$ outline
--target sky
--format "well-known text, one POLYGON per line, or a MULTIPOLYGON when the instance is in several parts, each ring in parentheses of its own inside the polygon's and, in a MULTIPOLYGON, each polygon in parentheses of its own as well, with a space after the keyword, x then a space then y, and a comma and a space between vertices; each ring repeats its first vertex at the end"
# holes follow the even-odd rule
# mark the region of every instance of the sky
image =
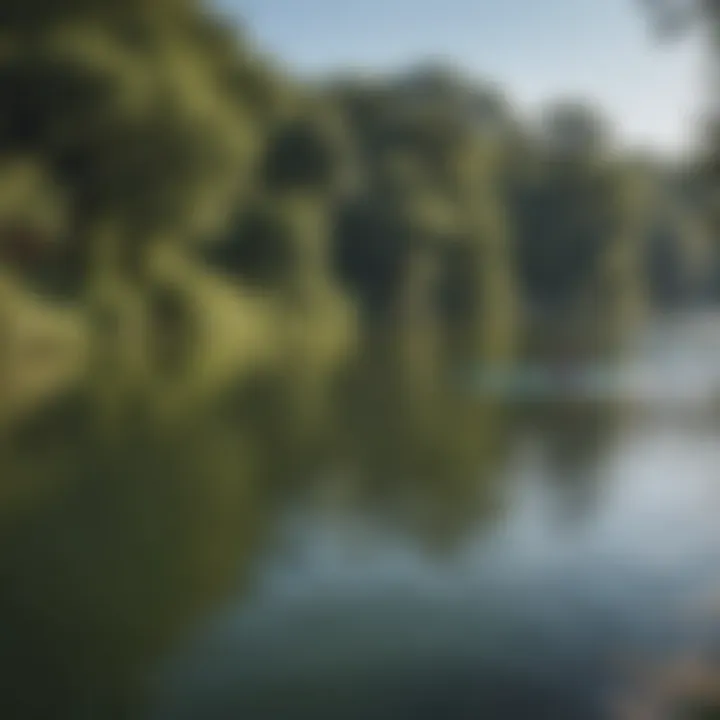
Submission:
POLYGON ((639 0, 361 0, 214 0, 221 11, 242 22, 259 45, 301 75, 316 75, 343 69, 388 70, 406 67, 419 60, 443 58, 480 79, 499 83, 523 113, 532 115, 544 101, 560 97, 584 97, 600 104, 615 123, 624 143, 674 153, 684 150, 692 140, 694 122, 702 108, 703 66, 699 41, 692 39, 664 45, 653 38, 639 0))

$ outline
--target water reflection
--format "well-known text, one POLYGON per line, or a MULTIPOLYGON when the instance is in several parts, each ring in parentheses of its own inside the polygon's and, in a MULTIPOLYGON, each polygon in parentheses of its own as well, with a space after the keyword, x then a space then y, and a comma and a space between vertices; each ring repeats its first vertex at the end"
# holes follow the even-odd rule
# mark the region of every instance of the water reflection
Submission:
POLYGON ((419 380, 391 353, 379 352, 326 377, 322 403, 298 378, 280 374, 229 384, 213 403, 168 430, 144 414, 111 438, 95 423, 95 408, 78 394, 64 399, 3 446, 0 521, 0 607, 3 619, 0 691, 9 718, 128 718, 517 717, 604 718, 630 667, 682 651, 698 637, 678 609, 711 584, 719 556, 716 422, 706 415, 652 417, 612 403, 521 403, 475 398, 456 387, 419 380))
POLYGON ((601 487, 602 476, 598 467, 618 430, 618 425, 622 419, 622 407, 616 403, 570 402, 563 403, 546 403, 524 410, 519 423, 522 432, 540 447, 539 456, 535 458, 535 464, 543 467, 543 476, 546 480, 546 491, 554 500, 556 514, 554 524, 583 524, 595 511, 601 487))
MULTIPOLYGON (((44 479, 3 524, 1 605, 7 625, 2 644, 3 700, 12 710, 11 717, 76 717, 80 707, 93 716, 110 717, 141 691, 144 672, 174 644, 189 624, 239 585, 252 547, 262 527, 263 509, 250 478, 254 476, 253 457, 240 436, 228 436, 221 428, 207 428, 207 432, 167 445, 134 437, 125 439, 110 452, 67 438, 61 452, 45 456, 31 467, 32 476, 44 479)), ((30 469, 27 458, 11 458, 7 475, 21 482, 30 469)))

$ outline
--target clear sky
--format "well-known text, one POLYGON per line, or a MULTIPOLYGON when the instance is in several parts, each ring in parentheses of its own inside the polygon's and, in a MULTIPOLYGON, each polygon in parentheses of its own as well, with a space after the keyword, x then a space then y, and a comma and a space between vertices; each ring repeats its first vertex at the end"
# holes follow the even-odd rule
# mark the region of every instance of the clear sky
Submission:
POLYGON ((261 46, 304 75, 343 68, 384 69, 406 66, 417 60, 443 56, 481 78, 499 82, 525 112, 532 112, 542 100, 565 95, 581 95, 599 102, 618 125, 627 142, 676 150, 688 143, 694 119, 701 108, 701 92, 704 70, 697 41, 661 46, 651 37, 640 0, 360 0, 215 0, 219 8, 244 22, 261 46))

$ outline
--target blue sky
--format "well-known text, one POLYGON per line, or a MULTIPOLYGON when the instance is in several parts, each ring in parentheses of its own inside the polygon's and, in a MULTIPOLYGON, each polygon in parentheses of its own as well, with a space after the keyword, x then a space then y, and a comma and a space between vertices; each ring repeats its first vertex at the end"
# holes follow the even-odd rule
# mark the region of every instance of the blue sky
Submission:
POLYGON ((442 56, 479 77, 499 82, 524 112, 532 113, 541 101, 557 96, 580 95, 599 101, 618 125, 624 138, 632 144, 674 149, 683 147, 688 141, 693 120, 700 108, 703 67, 697 41, 660 48, 651 38, 638 0, 361 0, 215 0, 222 11, 243 20, 262 48, 277 56, 300 73, 316 73, 341 68, 384 69, 405 66, 418 59, 442 56))

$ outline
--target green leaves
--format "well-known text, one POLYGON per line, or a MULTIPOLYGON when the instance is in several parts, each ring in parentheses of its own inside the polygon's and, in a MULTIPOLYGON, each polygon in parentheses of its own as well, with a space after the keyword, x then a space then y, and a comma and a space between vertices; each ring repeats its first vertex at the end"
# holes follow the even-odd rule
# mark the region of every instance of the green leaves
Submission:
POLYGON ((6 52, 0 55, 0 101, 7 110, 0 122, 0 148, 42 157, 58 181, 68 185, 77 224, 109 217, 125 226, 138 246, 159 233, 194 240, 217 234, 228 222, 244 188, 243 176, 252 165, 257 133, 256 108, 232 91, 233 77, 251 77, 255 71, 234 33, 209 17, 194 3, 177 0, 123 3, 68 1, 46 4, 33 1, 34 21, 19 2, 3 8, 9 21, 4 25, 6 52))

